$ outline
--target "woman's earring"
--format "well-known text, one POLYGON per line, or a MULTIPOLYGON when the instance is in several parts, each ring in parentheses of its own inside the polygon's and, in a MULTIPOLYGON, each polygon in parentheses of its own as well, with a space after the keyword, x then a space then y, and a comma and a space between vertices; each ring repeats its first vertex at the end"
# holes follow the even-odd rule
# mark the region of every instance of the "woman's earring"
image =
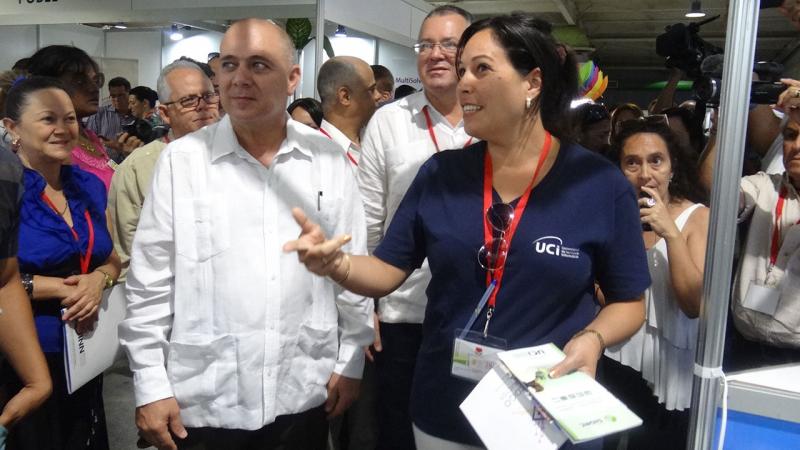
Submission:
POLYGON ((20 147, 20 139, 21 138, 17 137, 13 139, 12 138, 11 144, 12 148, 16 150, 20 147))
POLYGON ((531 108, 532 100, 534 100, 530 97, 526 98, 526 109, 530 109, 531 108))

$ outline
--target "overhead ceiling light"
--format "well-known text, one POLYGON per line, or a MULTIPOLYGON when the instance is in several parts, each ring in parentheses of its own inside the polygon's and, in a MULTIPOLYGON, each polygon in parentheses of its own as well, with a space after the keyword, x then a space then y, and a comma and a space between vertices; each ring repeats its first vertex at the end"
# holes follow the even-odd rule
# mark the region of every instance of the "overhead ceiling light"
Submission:
POLYGON ((114 24, 114 28, 119 29, 123 29, 123 30, 128 28, 127 25, 121 22, 114 24))
POLYGON ((691 0, 690 6, 690 10, 685 15, 685 17, 690 18, 701 18, 706 16, 706 13, 702 11, 701 2, 700 0, 691 0))
POLYGON ((169 36, 172 41, 178 41, 184 38, 183 34, 180 31, 177 25, 173 24, 172 26, 172 30, 169 36))
POLYGON ((338 25, 336 30, 334 34, 335 37, 347 37, 347 33, 345 27, 341 25, 338 25))

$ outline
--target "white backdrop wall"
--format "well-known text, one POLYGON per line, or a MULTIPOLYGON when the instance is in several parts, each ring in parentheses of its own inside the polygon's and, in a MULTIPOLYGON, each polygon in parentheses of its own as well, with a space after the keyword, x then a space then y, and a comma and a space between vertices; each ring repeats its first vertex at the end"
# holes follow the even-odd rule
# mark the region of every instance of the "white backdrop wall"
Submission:
POLYGON ((37 47, 36 25, 20 25, 18 26, 0 26, 0 40, 3 44, 3 50, 0 54, 0 71, 10 70, 13 64, 18 60, 29 56, 36 51, 37 47))
MULTIPOLYGON (((133 86, 142 85, 155 89, 157 78, 161 68, 161 31, 136 31, 134 32, 106 32, 106 54, 108 58, 131 59, 138 61, 138 73, 136 79, 130 79, 133 86)), ((122 74, 105 73, 107 80, 122 74)))
POLYGON ((421 84, 418 75, 416 64, 416 55, 412 48, 396 44, 392 42, 380 39, 378 42, 378 63, 388 68, 394 77, 395 84, 395 88, 402 84, 407 84, 412 86, 417 90, 421 89, 421 84))
POLYGON ((164 48, 162 52, 162 67, 183 56, 190 57, 201 62, 206 62, 208 54, 212 52, 218 52, 223 34, 216 32, 184 32, 184 39, 177 41, 171 41, 165 34, 164 43, 164 48))

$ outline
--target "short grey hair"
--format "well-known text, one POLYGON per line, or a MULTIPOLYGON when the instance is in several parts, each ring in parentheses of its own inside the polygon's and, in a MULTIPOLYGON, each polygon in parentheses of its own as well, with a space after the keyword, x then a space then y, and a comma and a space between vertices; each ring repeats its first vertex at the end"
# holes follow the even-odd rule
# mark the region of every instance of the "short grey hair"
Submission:
POLYGON ((201 67, 197 65, 197 64, 187 60, 176 60, 164 67, 161 71, 157 81, 157 90, 159 101, 162 104, 170 101, 171 92, 172 90, 166 79, 167 75, 173 71, 179 69, 191 69, 196 70, 206 79, 210 80, 201 67))
POLYGON ((423 22, 429 18, 454 14, 461 16, 469 24, 474 23, 474 16, 469 12, 464 9, 454 5, 440 5, 432 10, 427 14, 423 20, 423 22))
POLYGON ((359 75, 354 64, 352 62, 340 57, 335 57, 326 61, 321 67, 318 75, 317 86, 324 111, 336 103, 336 94, 338 89, 344 85, 351 87, 359 80, 359 75))

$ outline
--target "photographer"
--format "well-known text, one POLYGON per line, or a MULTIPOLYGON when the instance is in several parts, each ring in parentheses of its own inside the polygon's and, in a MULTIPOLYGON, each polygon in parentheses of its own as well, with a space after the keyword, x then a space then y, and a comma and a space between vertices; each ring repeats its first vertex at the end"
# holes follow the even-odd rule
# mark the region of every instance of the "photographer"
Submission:
MULTIPOLYGON (((748 228, 744 236, 739 265, 734 285, 731 307, 734 326, 730 334, 730 349, 726 349, 725 370, 737 370, 800 361, 800 252, 800 200, 798 196, 800 181, 800 82, 783 78, 782 83, 788 87, 779 97, 777 105, 788 117, 781 131, 784 169, 781 173, 769 174, 762 172, 741 179, 739 222, 747 224, 748 228)), ((710 189, 716 148, 713 138, 701 166, 703 174, 701 179, 710 189)), ((752 128, 767 128, 774 126, 775 120, 769 117, 766 124, 753 124, 754 115, 751 111, 748 135, 752 128)))
POLYGON ((119 136, 118 141, 122 147, 122 151, 125 156, 129 155, 133 150, 165 135, 167 133, 155 131, 163 127, 162 121, 155 109, 158 98, 158 94, 151 89, 145 86, 138 86, 130 90, 128 98, 129 112, 135 119, 123 125, 123 133, 119 136))

